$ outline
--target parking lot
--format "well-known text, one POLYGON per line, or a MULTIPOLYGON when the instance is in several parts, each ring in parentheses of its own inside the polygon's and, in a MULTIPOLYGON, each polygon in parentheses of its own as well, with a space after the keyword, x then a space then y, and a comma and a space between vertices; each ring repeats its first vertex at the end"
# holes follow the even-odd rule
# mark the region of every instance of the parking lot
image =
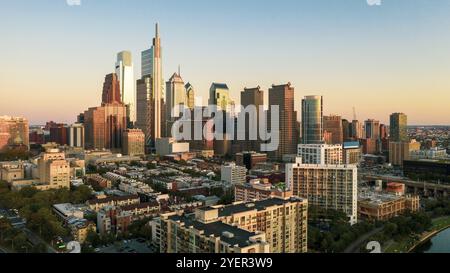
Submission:
POLYGON ((134 239, 132 240, 126 240, 119 242, 118 242, 113 245, 102 247, 97 248, 96 251, 98 253, 127 253, 131 254, 136 253, 153 253, 152 249, 148 246, 146 241, 142 239, 134 239))

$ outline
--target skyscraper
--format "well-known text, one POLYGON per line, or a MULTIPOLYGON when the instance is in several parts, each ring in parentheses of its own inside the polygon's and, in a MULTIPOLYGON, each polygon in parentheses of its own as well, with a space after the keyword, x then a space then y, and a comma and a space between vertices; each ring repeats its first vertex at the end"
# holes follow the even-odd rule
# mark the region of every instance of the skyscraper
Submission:
POLYGON ((407 142, 409 141, 408 137, 407 128, 407 117, 408 116, 403 113, 393 113, 390 117, 390 140, 396 142, 407 142))
POLYGON ((319 144, 323 143, 323 96, 306 96, 302 101, 302 144, 319 144))
POLYGON ((292 190, 294 195, 303 198, 307 198, 311 206, 326 210, 336 210, 344 212, 349 218, 350 224, 357 224, 357 165, 339 165, 303 164, 301 158, 297 158, 296 164, 286 164, 286 179, 287 187, 292 190))
POLYGON ((110 149, 114 151, 119 151, 122 147, 122 135, 127 126, 127 110, 125 106, 121 101, 120 84, 116 74, 114 73, 106 76, 103 88, 102 99, 102 105, 99 107, 94 107, 87 110, 84 114, 85 138, 85 145, 87 149, 110 149))
MULTIPOLYGON (((164 112, 162 108, 164 104, 164 84, 162 72, 162 55, 161 40, 159 34, 159 28, 157 23, 156 26, 156 31, 152 46, 151 48, 142 52, 142 76, 141 80, 146 81, 152 81, 149 86, 146 82, 145 85, 151 88, 152 105, 151 109, 152 113, 151 117, 153 121, 146 120, 147 123, 150 122, 155 125, 152 133, 152 138, 162 138, 162 120, 164 112)), ((147 120, 150 116, 146 116, 147 120)), ((146 138, 149 138, 146 133, 146 138)), ((139 97, 138 99, 138 105, 139 103, 139 97)))
POLYGON ((210 86, 209 101, 209 105, 217 105, 218 110, 221 110, 226 111, 228 110, 230 106, 234 104, 230 97, 230 92, 228 87, 227 84, 221 83, 212 83, 211 88, 210 86))
POLYGON ((351 135, 350 135, 353 140, 356 140, 364 138, 363 127, 362 123, 361 122, 357 120, 353 120, 351 124, 351 135))
POLYGON ((146 145, 148 147, 154 147, 156 139, 162 137, 165 127, 161 119, 165 118, 164 99, 164 85, 162 73, 162 55, 161 40, 159 34, 159 28, 157 23, 156 25, 156 31, 152 46, 150 49, 143 51, 141 56, 142 74, 141 79, 137 81, 137 87, 136 98, 137 96, 136 109, 137 114, 136 123, 136 127, 140 129, 145 133, 146 145))
POLYGON ((229 90, 227 84, 221 83, 212 83, 211 88, 210 86, 209 100, 208 102, 210 106, 217 106, 217 111, 222 111, 223 117, 223 124, 214 124, 214 130, 219 134, 223 134, 223 139, 214 139, 214 151, 215 155, 230 155, 232 152, 232 142, 231 140, 233 137, 227 129, 227 122, 233 122, 232 126, 234 126, 234 113, 231 108, 234 104, 230 97, 229 90))
POLYGON ((323 122, 324 130, 329 132, 332 134, 331 139, 331 143, 327 143, 330 144, 342 144, 343 142, 343 129, 342 120, 341 116, 333 115, 329 115, 331 116, 324 116, 323 118, 323 122))
POLYGON ((186 96, 186 107, 187 107, 192 110, 195 108, 195 90, 191 83, 187 83, 185 86, 186 96))
POLYGON ((255 128, 258 130, 255 132, 259 132, 260 109, 264 109, 264 92, 259 86, 255 88, 245 88, 241 93, 241 105, 245 108, 249 106, 255 106, 256 110, 256 118, 251 118, 249 114, 246 115, 245 133, 245 140, 240 142, 240 151, 260 151, 260 140, 250 140, 250 132, 255 128))
POLYGON ((116 71, 120 84, 121 95, 121 99, 127 108, 128 125, 131 126, 136 120, 136 97, 135 95, 136 91, 135 89, 134 72, 131 52, 127 51, 122 51, 117 54, 116 71))
POLYGON ((166 83, 166 109, 165 113, 166 113, 165 121, 167 125, 165 135, 171 137, 171 131, 172 125, 179 116, 180 118, 180 112, 185 105, 187 101, 186 96, 185 86, 183 80, 179 74, 180 73, 174 73, 170 79, 166 83))
POLYGON ((280 85, 274 85, 269 90, 269 107, 268 116, 269 130, 271 130, 272 125, 271 123, 273 111, 273 106, 279 106, 279 118, 278 122, 279 126, 279 146, 277 150, 269 153, 269 155, 272 159, 279 160, 283 159, 283 155, 293 155, 297 154, 298 135, 296 133, 297 114, 294 109, 294 87, 291 86, 291 83, 280 85))
POLYGON ((365 121, 365 138, 374 140, 378 140, 380 136, 380 122, 372 119, 370 119, 365 121))

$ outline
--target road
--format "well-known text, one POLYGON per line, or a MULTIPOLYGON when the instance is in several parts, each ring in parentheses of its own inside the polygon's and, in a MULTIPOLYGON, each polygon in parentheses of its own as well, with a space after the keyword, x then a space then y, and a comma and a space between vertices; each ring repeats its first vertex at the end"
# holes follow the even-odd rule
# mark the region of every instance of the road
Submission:
POLYGON ((50 253, 57 253, 57 251, 50 245, 36 234, 30 230, 26 228, 22 228, 22 230, 27 236, 30 241, 33 245, 44 244, 47 248, 47 252, 50 253))
POLYGON ((10 252, 4 248, 0 246, 0 254, 5 254, 10 252))
POLYGON ((383 226, 379 228, 375 229, 361 236, 344 250, 344 253, 355 253, 359 252, 360 247, 362 243, 363 243, 372 236, 379 232, 383 230, 383 226))

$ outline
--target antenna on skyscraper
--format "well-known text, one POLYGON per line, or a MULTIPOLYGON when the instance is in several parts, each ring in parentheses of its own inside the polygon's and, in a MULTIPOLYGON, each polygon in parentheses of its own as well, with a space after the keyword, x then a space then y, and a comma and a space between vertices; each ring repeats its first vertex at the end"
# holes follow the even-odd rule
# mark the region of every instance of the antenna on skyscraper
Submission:
POLYGON ((178 67, 178 76, 181 77, 181 69, 179 64, 178 67))
POLYGON ((353 109, 353 120, 357 120, 356 108, 354 106, 353 109))

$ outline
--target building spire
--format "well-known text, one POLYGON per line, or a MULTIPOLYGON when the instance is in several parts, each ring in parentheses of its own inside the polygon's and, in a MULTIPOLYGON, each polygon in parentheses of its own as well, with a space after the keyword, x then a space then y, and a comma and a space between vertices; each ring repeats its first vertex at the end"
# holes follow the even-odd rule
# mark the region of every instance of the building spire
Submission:
POLYGON ((178 76, 181 77, 181 69, 179 64, 178 67, 178 76))
POLYGON ((156 28, 155 26, 156 30, 155 33, 156 31, 156 36, 158 39, 159 35, 159 26, 157 22, 156 24, 156 28))

